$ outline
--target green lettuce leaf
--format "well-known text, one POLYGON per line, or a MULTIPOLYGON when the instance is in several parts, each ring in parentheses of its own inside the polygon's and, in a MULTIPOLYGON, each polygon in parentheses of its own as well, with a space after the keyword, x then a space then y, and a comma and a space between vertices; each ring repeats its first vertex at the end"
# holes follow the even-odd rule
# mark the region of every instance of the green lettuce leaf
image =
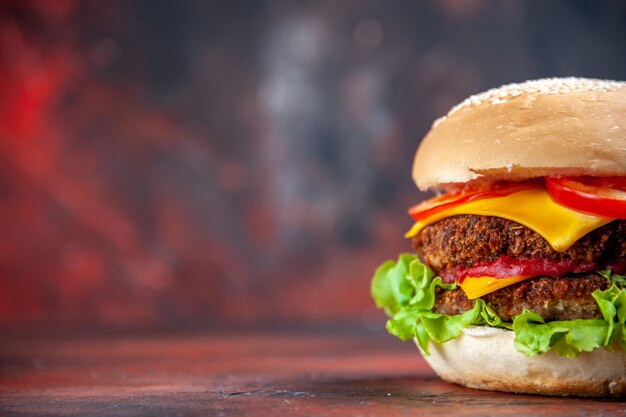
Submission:
POLYGON ((485 305, 481 312, 481 316, 483 317, 485 323, 490 326, 493 327, 505 328, 511 331, 513 326, 511 322, 504 322, 497 314, 489 305, 485 305))
MULTIPOLYGON (((463 329, 472 325, 477 325, 484 324, 482 318, 481 311, 484 307, 484 300, 478 300, 473 308, 460 315, 449 315, 437 313, 427 312, 422 313, 416 326, 420 327, 419 331, 427 335, 429 340, 432 340, 438 343, 444 343, 460 336, 463 329)), ((427 355, 429 355, 428 342, 424 336, 422 340, 418 340, 420 346, 427 355)))
POLYGON ((552 349, 562 356, 573 357, 584 351, 591 351, 596 348, 606 346, 606 341, 610 339, 610 326, 606 321, 598 319, 584 320, 559 321, 544 323, 542 317, 526 309, 523 313, 514 318, 513 327, 515 334, 515 346, 518 351, 532 357, 552 349))
POLYGON ((396 262, 388 261, 378 268, 372 281, 371 292, 377 306, 384 309, 390 318, 386 327, 389 332, 402 340, 409 340, 415 338, 422 349, 428 354, 428 344, 430 340, 440 343, 444 343, 459 336, 464 328, 473 325, 479 325, 489 323, 495 327, 509 328, 511 323, 504 323, 483 300, 477 300, 473 309, 459 315, 449 315, 432 312, 437 287, 448 290, 456 289, 456 284, 444 284, 440 277, 435 276, 434 272, 424 264, 414 255, 402 254, 396 262))
POLYGON ((611 350, 616 344, 626 351, 626 291, 621 284, 625 277, 613 275, 608 271, 598 272, 612 283, 611 287, 604 291, 595 291, 593 295, 602 313, 603 319, 560 321, 545 323, 541 316, 527 310, 513 319, 513 322, 505 322, 481 299, 477 299, 473 308, 465 313, 457 315, 449 315, 433 312, 437 287, 450 290, 456 288, 456 284, 444 284, 429 267, 419 261, 416 255, 404 254, 399 257, 397 262, 387 261, 377 269, 372 282, 371 293, 378 307, 384 309, 389 317, 386 328, 392 334, 403 340, 416 339, 419 345, 428 356, 428 342, 444 343, 461 335, 463 328, 475 325, 486 325, 515 331, 515 348, 528 356, 534 356, 552 350, 565 357, 574 357, 583 352, 588 352, 600 347, 611 350))
POLYGON ((614 283, 610 288, 604 291, 595 291, 593 295, 601 311, 605 321, 609 323, 611 332, 607 337, 605 342, 605 346, 610 347, 611 339, 616 341, 625 352, 626 350, 626 334, 625 330, 626 324, 626 289, 617 287, 614 283))
POLYGON ((605 270, 603 271, 597 271, 598 274, 608 279, 611 283, 623 288, 626 287, 626 276, 620 275, 612 274, 611 270, 605 270))
POLYGON ((378 308, 383 308, 387 315, 391 316, 405 306, 412 297, 412 288, 407 278, 410 264, 418 257, 410 254, 403 254, 399 256, 397 263, 390 260, 381 265, 376 271, 373 278, 371 286, 371 293, 375 301, 378 308))

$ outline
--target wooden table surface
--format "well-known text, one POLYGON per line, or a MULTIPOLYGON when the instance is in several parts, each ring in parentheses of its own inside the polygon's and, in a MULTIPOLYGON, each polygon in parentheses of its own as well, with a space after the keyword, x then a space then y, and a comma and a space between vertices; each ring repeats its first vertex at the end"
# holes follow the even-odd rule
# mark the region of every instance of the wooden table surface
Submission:
POLYGON ((440 381, 418 355, 414 347, 381 333, 347 334, 340 332, 249 332, 238 334, 207 332, 103 336, 3 336, 0 345, 0 416, 51 416, 55 415, 120 416, 368 416, 424 415, 487 416, 540 415, 595 416, 626 415, 626 399, 609 401, 574 398, 555 398, 471 390, 440 381))

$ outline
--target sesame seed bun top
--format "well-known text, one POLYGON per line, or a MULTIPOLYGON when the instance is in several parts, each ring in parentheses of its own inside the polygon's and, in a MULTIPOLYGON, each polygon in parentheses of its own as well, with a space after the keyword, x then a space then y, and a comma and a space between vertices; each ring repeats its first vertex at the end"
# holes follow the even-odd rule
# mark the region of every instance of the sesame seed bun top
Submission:
POLYGON ((413 178, 420 189, 448 189, 473 181, 516 181, 550 175, 626 176, 626 82, 578 78, 548 78, 507 85, 472 96, 451 109, 447 115, 436 120, 420 145, 414 159, 413 178))

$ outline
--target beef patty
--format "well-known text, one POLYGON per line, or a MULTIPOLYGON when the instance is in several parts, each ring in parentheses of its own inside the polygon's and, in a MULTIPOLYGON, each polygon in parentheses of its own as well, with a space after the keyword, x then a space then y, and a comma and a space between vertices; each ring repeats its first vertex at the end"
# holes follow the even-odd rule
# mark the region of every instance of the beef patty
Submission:
MULTIPOLYGON (((496 217, 472 215, 460 215, 441 220, 424 228, 412 241, 419 256, 440 276, 454 280, 454 270, 459 267, 468 268, 482 262, 491 262, 504 255, 519 259, 539 258, 557 261, 569 260, 582 263, 594 263, 601 269, 611 265, 623 265, 626 261, 626 220, 616 220, 589 233, 575 243, 566 251, 556 252, 542 236, 530 229, 513 221, 496 217)), ((506 287, 480 297, 493 308, 501 319, 507 322, 527 309, 542 316, 546 321, 601 318, 601 313, 592 294, 595 290, 604 290, 610 286, 609 280, 594 272, 584 273, 571 273, 561 277, 536 277, 506 287)), ((469 300, 461 287, 454 290, 437 290, 435 308, 436 312, 453 315, 462 313, 473 308, 475 301, 469 300)))
POLYGON ((578 262, 594 262, 602 268, 625 260, 626 256, 626 220, 616 220, 589 233, 563 252, 558 252, 540 235, 534 231, 513 221, 497 217, 472 215, 459 215, 444 219, 426 227, 414 238, 413 243, 418 254, 436 273, 445 277, 451 275, 455 267, 470 267, 482 262, 491 262, 504 255, 520 259, 540 258, 558 261, 563 260, 572 260, 578 262))
MULTIPOLYGON (((538 277, 517 283, 485 295, 480 298, 490 305, 502 320, 511 321, 513 317, 522 313, 524 309, 530 310, 540 315, 546 321, 602 318, 601 313, 595 300, 591 294, 596 290, 606 290, 610 285, 609 280, 596 273, 573 274, 558 278, 546 277, 538 277)), ((463 290, 458 287, 454 290, 437 289, 436 300, 434 311, 450 315, 460 314, 473 308, 475 300, 468 300, 463 290)))

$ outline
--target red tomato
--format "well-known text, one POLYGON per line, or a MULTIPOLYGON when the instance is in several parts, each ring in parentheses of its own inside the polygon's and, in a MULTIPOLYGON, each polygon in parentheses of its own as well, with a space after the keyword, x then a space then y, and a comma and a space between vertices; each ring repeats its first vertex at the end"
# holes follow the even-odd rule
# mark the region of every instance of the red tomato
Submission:
POLYGON ((546 188, 549 194, 554 201, 562 205, 572 209, 602 216, 622 219, 626 219, 626 177, 566 177, 562 178, 546 177, 546 188))
POLYGON ((535 187, 539 187, 540 183, 533 181, 515 183, 498 183, 487 189, 471 190, 464 190, 452 193, 447 193, 422 202, 410 208, 407 212, 417 221, 425 219, 438 212, 472 201, 489 197, 495 197, 504 196, 519 191, 535 187))

